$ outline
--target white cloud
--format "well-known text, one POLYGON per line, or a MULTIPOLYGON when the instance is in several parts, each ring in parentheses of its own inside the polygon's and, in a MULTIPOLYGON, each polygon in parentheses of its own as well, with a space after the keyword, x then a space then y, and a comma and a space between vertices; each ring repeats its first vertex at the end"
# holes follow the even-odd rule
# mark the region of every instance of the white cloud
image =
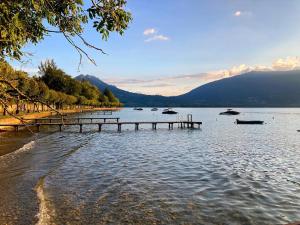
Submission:
POLYGON ((157 33, 156 29, 152 28, 148 28, 150 29, 147 29, 142 33, 146 36, 151 35, 157 33))
POLYGON ((238 17, 241 16, 242 12, 240 11, 236 11, 234 14, 234 16, 238 17))
POLYGON ((248 11, 238 11, 240 10, 236 11, 233 15, 236 17, 247 16, 252 16, 252 12, 248 11))
POLYGON ((170 38, 166 36, 162 35, 154 35, 154 36, 149 38, 145 40, 145 42, 160 41, 168 41, 170 38))
POLYGON ((299 68, 300 68, 300 57, 288 57, 284 59, 281 59, 283 58, 278 59, 273 62, 272 67, 275 70, 282 70, 280 71, 293 70, 299 68))

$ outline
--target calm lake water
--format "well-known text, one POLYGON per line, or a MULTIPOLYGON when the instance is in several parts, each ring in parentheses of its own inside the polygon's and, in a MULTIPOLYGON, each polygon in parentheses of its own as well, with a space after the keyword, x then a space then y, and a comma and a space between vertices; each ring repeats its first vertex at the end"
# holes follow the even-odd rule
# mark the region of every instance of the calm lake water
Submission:
MULTIPOLYGON (((33 136, 25 132, 5 134, 0 134, 0 149, 19 148, 17 151, 0 157, 0 224, 158 224, 283 224, 300 220, 300 135, 297 131, 300 127, 300 109, 237 109, 243 113, 239 116, 218 116, 223 109, 181 109, 176 109, 184 119, 187 113, 192 113, 194 121, 203 121, 202 130, 168 130, 166 126, 158 125, 158 131, 152 131, 150 126, 142 125, 140 130, 135 133, 133 125, 122 127, 122 132, 118 134, 116 126, 104 126, 102 134, 97 132, 97 127, 85 127, 82 134, 78 132, 79 127, 67 128, 61 133, 54 130, 45 130, 33 136), (266 125, 234 125, 235 118, 265 120, 266 125)), ((120 117, 122 121, 178 120, 179 115, 162 115, 161 111, 153 112, 145 107, 144 111, 135 111, 131 109, 125 109, 112 115, 120 117)), ((97 117, 97 113, 81 115, 97 117)))

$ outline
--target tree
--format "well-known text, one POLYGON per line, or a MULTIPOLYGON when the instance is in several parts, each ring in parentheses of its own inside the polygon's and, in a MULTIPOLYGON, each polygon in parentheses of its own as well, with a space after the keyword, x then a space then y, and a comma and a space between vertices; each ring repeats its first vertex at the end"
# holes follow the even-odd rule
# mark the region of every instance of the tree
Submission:
MULTIPOLYGON (((78 53, 80 57, 79 65, 81 64, 82 56, 86 56, 91 62, 95 64, 95 62, 86 52, 82 46, 95 49, 103 53, 104 51, 90 43, 83 37, 84 31, 84 27, 90 22, 102 38, 106 41, 111 32, 117 32, 122 35, 132 18, 130 13, 125 10, 126 0, 90 0, 89 6, 82 0, 2 0, 0 3, 0 101, 6 112, 10 101, 19 102, 20 98, 35 104, 39 102, 43 104, 45 99, 53 97, 50 91, 48 97, 44 95, 43 102, 36 95, 40 90, 39 85, 36 80, 32 80, 20 72, 14 70, 4 61, 8 58, 15 60, 21 60, 26 53, 21 49, 28 43, 38 44, 46 35, 55 34, 63 35, 68 43, 72 45, 78 53), (75 38, 81 41, 79 45, 74 40, 75 38)), ((72 87, 67 90, 62 90, 66 93, 75 93, 80 94, 82 91, 77 83, 66 79, 72 87)), ((64 98, 60 93, 56 95, 64 98)))
POLYGON ((47 60, 39 66, 39 72, 41 75, 40 80, 44 82, 49 88, 66 94, 78 97, 83 97, 85 98, 80 98, 78 102, 82 105, 99 105, 103 99, 101 91, 97 87, 93 85, 88 81, 79 81, 66 74, 64 71, 58 68, 53 60, 47 60))
POLYGON ((107 97, 109 101, 109 102, 114 103, 119 103, 119 101, 114 95, 108 88, 105 88, 104 93, 105 97, 106 95, 107 97))
POLYGON ((53 34, 60 34, 64 36, 68 43, 72 45, 80 55, 80 63, 84 54, 91 62, 95 63, 93 59, 89 57, 85 50, 74 42, 74 37, 82 41, 81 45, 98 50, 104 53, 102 49, 96 47, 88 42, 83 36, 84 30, 84 26, 90 22, 93 24, 93 28, 99 33, 102 39, 106 40, 109 36, 110 32, 117 32, 122 35, 132 18, 130 13, 125 10, 126 0, 90 0, 90 7, 82 0, 31 0, 27 1, 21 0, 2 0, 0 4, 0 59, 4 59, 8 57, 15 60, 20 60, 24 54, 22 48, 25 44, 30 43, 36 44, 42 40, 46 35, 53 34))

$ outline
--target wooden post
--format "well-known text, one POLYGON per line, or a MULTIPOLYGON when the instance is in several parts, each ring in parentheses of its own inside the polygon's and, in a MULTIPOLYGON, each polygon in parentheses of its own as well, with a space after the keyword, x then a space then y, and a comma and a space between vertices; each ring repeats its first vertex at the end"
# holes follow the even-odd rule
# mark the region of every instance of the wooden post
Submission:
POLYGON ((91 117, 91 122, 92 124, 92 120, 93 120, 91 117))
POLYGON ((14 128, 15 128, 15 132, 19 132, 18 131, 19 126, 17 125, 15 125, 14 128))
POLYGON ((35 119, 35 123, 39 122, 38 121, 38 119, 35 119))
POLYGON ((98 132, 101 132, 102 128, 102 124, 98 124, 98 132))
POLYGON ((40 124, 37 124, 36 127, 37 127, 37 131, 40 132, 40 124))
POLYGON ((183 129, 183 123, 181 121, 180 126, 180 128, 183 129))
POLYGON ((119 118, 117 118, 117 124, 119 122, 119 118))
POLYGON ((52 119, 49 119, 49 122, 52 123, 52 119))
POLYGON ((78 118, 77 120, 78 124, 80 122, 80 118, 78 118))
POLYGON ((104 123, 106 123, 106 118, 104 118, 104 123))
POLYGON ((84 125, 80 124, 79 127, 80 125, 80 133, 82 133, 82 126, 84 125))
POLYGON ((59 130, 61 133, 62 129, 62 124, 59 124, 59 130))
POLYGON ((121 132, 121 125, 122 124, 118 123, 118 132, 121 132))
POLYGON ((156 130, 156 123, 152 123, 152 129, 155 130, 156 130))
POLYGON ((136 131, 139 130, 139 123, 135 123, 135 129, 136 131))

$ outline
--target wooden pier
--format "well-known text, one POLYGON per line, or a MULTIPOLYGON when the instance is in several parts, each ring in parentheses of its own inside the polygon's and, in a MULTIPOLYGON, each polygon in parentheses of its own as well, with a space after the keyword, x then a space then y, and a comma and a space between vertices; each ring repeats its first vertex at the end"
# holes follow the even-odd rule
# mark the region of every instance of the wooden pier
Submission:
MULTIPOLYGON (((97 115, 111 115, 117 110, 98 110, 100 111, 96 110, 98 111, 91 110, 87 110, 89 111, 81 110, 83 111, 68 114, 62 113, 64 114, 60 114, 60 115, 65 116, 69 116, 76 113, 76 114, 81 113, 90 113, 97 112, 97 115)), ((55 113, 55 115, 59 115, 59 114, 55 113)))
POLYGON ((57 122, 64 121, 62 122, 75 121, 78 123, 82 122, 83 120, 87 120, 91 122, 89 123, 93 123, 93 121, 99 120, 104 122, 105 123, 108 121, 114 121, 118 123, 120 119, 119 117, 88 117, 90 118, 82 117, 70 117, 54 118, 48 117, 50 118, 46 118, 28 119, 23 119, 23 121, 34 121, 34 123, 42 123, 46 122, 51 123, 56 121, 57 122))
MULTIPOLYGON (((101 122, 79 123, 81 122, 70 123, 66 122, 66 123, 61 122, 55 123, 50 122, 48 123, 39 123, 17 124, 0 124, 0 127, 13 127, 16 132, 19 131, 19 128, 30 127, 36 127, 36 128, 39 133, 41 125, 42 126, 55 126, 59 128, 60 132, 64 126, 75 126, 79 127, 79 132, 82 133, 83 131, 83 126, 87 126, 96 125, 98 126, 98 132, 102 132, 102 126, 105 125, 114 125, 117 127, 117 131, 120 132, 122 131, 122 125, 134 125, 134 129, 137 131, 139 130, 140 126, 145 124, 152 125, 152 129, 155 130, 157 129, 157 125, 160 124, 164 125, 168 124, 168 126, 169 130, 173 130, 174 126, 174 124, 178 125, 178 128, 183 129, 187 128, 188 129, 199 129, 202 124, 202 122, 183 121, 168 121, 140 122, 119 122, 119 119, 118 122, 101 122)), ((115 119, 113 118, 105 118, 108 119, 115 119)), ((87 118, 90 119, 96 119, 94 118, 87 118)), ((51 119, 49 118, 43 118, 46 119, 51 119)), ((37 119, 40 120, 42 119, 37 119)))

